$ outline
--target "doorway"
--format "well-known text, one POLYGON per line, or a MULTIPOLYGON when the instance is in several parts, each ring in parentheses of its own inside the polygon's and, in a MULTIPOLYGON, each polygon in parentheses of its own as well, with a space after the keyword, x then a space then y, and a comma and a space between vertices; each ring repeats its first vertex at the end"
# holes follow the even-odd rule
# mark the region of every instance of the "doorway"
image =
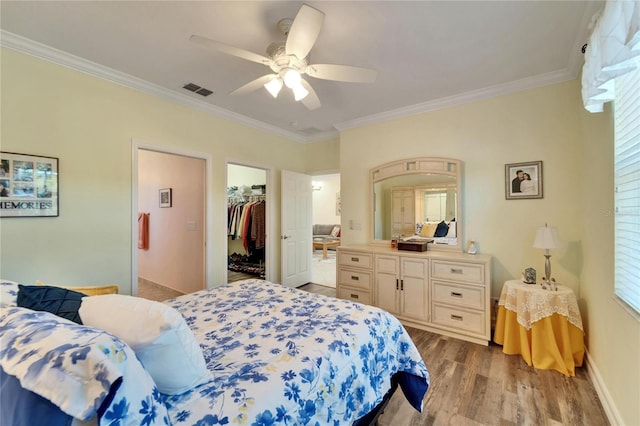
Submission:
POLYGON ((262 168, 239 164, 227 163, 227 282, 233 282, 246 279, 264 279, 268 278, 267 263, 267 228, 268 221, 267 196, 268 170, 262 168))
POLYGON ((206 182, 210 164, 208 156, 167 150, 141 144, 134 141, 133 152, 132 202, 134 216, 132 225, 132 294, 156 300, 162 300, 206 288, 208 265, 206 253, 207 229, 206 209, 208 198, 206 191, 206 182))
POLYGON ((340 174, 335 172, 330 174, 316 175, 312 176, 312 215, 314 246, 312 261, 312 283, 334 288, 336 287, 336 246, 340 245, 341 233, 341 210, 340 187, 340 174))

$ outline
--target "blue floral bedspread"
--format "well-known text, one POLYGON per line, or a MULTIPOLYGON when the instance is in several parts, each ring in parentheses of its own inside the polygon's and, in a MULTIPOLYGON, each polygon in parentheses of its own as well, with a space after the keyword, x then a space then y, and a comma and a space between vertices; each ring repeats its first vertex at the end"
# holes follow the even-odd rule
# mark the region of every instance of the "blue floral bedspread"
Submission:
POLYGON ((391 385, 390 378, 397 372, 400 386, 409 401, 420 412, 429 381, 428 372, 417 349, 403 327, 395 317, 377 308, 288 288, 260 280, 248 280, 179 297, 165 302, 180 311, 193 331, 203 351, 208 368, 215 378, 182 395, 167 397, 166 403, 172 424, 205 425, 239 424, 244 425, 334 425, 351 424, 379 404, 391 385))
MULTIPOLYGON (((102 330, 80 325, 46 312, 38 312, 18 307, 0 308, 0 365, 3 371, 19 380, 21 387, 50 401, 67 415, 82 420, 94 420, 100 415, 99 426, 130 425, 151 426, 169 424, 166 408, 163 402, 164 396, 159 392, 152 379, 141 365, 132 349, 118 338, 102 330)), ((52 419, 38 420, 40 413, 32 412, 30 424, 54 424, 52 419)), ((17 420, 10 423, 15 426, 17 420)))

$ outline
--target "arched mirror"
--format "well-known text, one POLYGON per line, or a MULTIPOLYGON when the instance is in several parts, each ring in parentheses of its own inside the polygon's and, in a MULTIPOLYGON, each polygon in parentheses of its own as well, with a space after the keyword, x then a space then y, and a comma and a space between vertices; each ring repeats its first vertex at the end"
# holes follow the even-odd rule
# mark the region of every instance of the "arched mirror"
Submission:
POLYGON ((391 240, 393 236, 416 237, 434 239, 428 250, 454 250, 461 251, 463 242, 461 233, 463 224, 461 193, 461 160, 423 157, 401 160, 381 165, 370 170, 370 177, 372 189, 372 211, 373 217, 372 238, 373 242, 385 242, 391 240))

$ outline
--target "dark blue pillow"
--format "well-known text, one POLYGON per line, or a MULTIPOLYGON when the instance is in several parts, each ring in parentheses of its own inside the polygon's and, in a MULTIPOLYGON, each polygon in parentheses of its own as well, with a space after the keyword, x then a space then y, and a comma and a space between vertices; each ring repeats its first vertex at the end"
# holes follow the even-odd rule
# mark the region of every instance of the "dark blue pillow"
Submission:
POLYGON ((449 225, 448 225, 443 221, 441 221, 437 226, 436 231, 435 229, 434 237, 446 237, 449 229, 449 225))
POLYGON ((73 418, 60 410, 55 404, 35 393, 21 387, 19 380, 15 377, 8 374, 0 367, 0 406, 2 406, 2 410, 0 410, 0 424, 4 425, 19 426, 46 425, 55 426, 66 426, 71 425, 73 418))
POLYGON ((78 312, 81 304, 81 299, 86 296, 85 294, 63 288, 50 286, 30 286, 18 285, 19 289, 17 297, 17 306, 39 311, 46 311, 79 324, 83 324, 78 312))

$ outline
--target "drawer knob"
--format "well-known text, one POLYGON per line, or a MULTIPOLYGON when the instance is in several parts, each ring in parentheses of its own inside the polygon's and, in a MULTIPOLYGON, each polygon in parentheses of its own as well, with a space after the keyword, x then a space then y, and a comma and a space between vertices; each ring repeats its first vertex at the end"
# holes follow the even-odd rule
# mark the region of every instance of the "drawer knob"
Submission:
POLYGON ((351 279, 351 280, 355 281, 359 281, 359 277, 357 276, 353 276, 352 274, 351 279))
POLYGON ((354 262, 359 262, 359 258, 355 257, 351 257, 351 261, 354 262))
POLYGON ((463 316, 451 314, 451 318, 452 320, 461 321, 463 320, 463 316))
POLYGON ((453 292, 450 293, 452 297, 463 297, 462 293, 456 292, 451 291, 453 292))
POLYGON ((360 297, 356 294, 352 294, 349 296, 353 299, 357 299, 360 297))
POLYGON ((451 273, 456 274, 462 274, 463 272, 463 270, 459 268, 452 268, 450 269, 451 273))

